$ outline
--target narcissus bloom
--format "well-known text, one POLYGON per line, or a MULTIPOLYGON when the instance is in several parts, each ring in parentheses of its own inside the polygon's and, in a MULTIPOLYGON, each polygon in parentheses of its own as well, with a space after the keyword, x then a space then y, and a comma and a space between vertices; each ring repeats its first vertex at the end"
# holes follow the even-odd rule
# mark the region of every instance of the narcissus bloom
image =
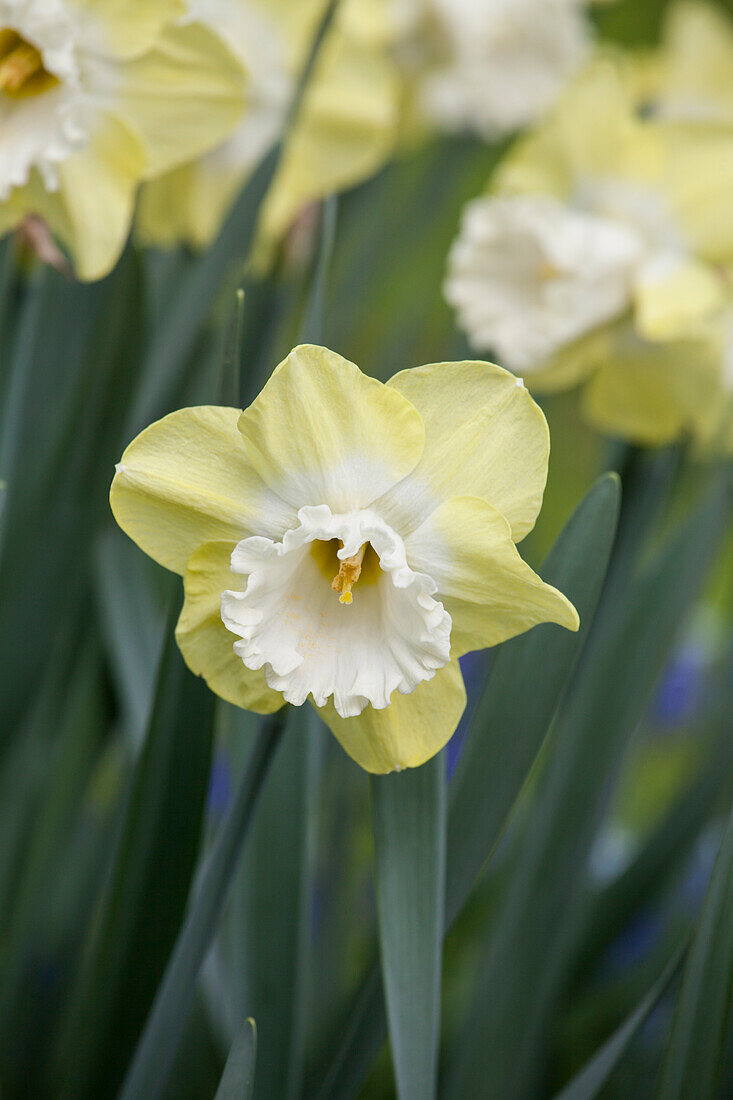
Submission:
POLYGON ((467 651, 496 644, 545 620, 577 630, 578 614, 562 593, 544 583, 521 559, 514 544, 531 530, 542 502, 550 442, 543 414, 515 376, 483 361, 435 364, 401 372, 385 384, 363 375, 356 366, 324 348, 306 345, 291 351, 248 410, 200 406, 175 412, 143 431, 124 452, 111 489, 111 506, 118 523, 151 557, 184 577, 185 602, 175 634, 186 662, 221 698, 263 714, 310 698, 348 753, 368 771, 379 772, 419 765, 439 751, 453 733, 466 703, 458 657, 467 651))
POLYGON ((549 120, 518 143, 498 168, 488 193, 469 204, 449 258, 445 293, 476 350, 494 353, 502 364, 523 374, 536 389, 555 389, 585 382, 584 407, 595 424, 640 443, 661 444, 697 431, 717 399, 721 381, 721 365, 712 363, 705 329, 722 308, 728 288, 720 265, 733 229, 730 195, 733 165, 733 142, 641 117, 615 55, 601 56, 570 88, 549 120))
POLYGON ((180 25, 178 20, 186 8, 177 0, 51 0, 0 0, 0 233, 12 227, 28 215, 41 215, 72 253, 79 276, 91 279, 107 274, 119 254, 129 229, 136 188, 141 180, 150 178, 208 149, 229 132, 239 116, 247 89, 246 73, 221 40, 199 24, 180 25))
POLYGON ((451 130, 469 130, 488 140, 535 122, 547 113, 571 77, 575 75, 590 55, 592 36, 582 0, 391 0, 395 26, 396 52, 414 88, 417 109, 440 128, 451 130))
MULTIPOLYGON (((325 0, 188 0, 191 15, 225 40, 250 75, 250 87, 237 127, 227 140, 207 155, 193 160, 143 188, 138 223, 142 239, 164 245, 184 241, 198 247, 207 245, 218 231, 233 201, 258 163, 282 136, 287 110, 325 8, 325 0)), ((304 205, 365 179, 383 164, 393 148, 397 124, 398 78, 383 46, 380 28, 384 21, 379 0, 343 0, 320 54, 294 131, 289 137, 281 164, 263 210, 262 234, 267 241, 278 238, 304 205)))

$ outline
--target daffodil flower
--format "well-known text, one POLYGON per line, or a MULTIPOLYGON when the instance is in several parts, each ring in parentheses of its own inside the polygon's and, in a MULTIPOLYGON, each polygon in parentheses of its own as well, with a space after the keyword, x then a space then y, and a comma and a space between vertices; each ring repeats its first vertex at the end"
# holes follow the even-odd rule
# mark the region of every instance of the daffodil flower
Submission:
POLYGON ((516 144, 499 166, 488 193, 470 202, 449 257, 445 293, 476 351, 494 351, 502 364, 520 373, 539 391, 584 384, 583 408, 594 425, 645 445, 665 444, 688 434, 699 435, 719 397, 722 373, 720 356, 715 363, 706 330, 725 304, 726 282, 719 263, 733 235, 730 198, 733 164, 731 141, 640 117, 630 84, 615 54, 602 54, 565 94, 551 118, 516 144))
POLYGON ((536 122, 548 112, 570 79, 578 72, 591 53, 592 35, 582 0, 453 0, 391 0, 396 56, 400 59, 407 83, 415 100, 416 113, 440 128, 451 131, 469 130, 488 140, 536 122))
MULTIPOLYGON (((282 135, 287 111, 325 7, 324 0, 188 0, 189 16, 223 37, 251 77, 247 100, 237 126, 228 139, 204 157, 197 158, 143 187, 137 224, 141 239, 161 246, 183 241, 199 248, 207 245, 219 230, 227 212, 252 171, 282 135)), ((321 51, 296 124, 287 141, 281 163, 264 206, 260 234, 265 244, 278 239, 303 207, 335 191, 346 189, 375 172, 391 154, 396 132, 399 89, 397 73, 382 42, 384 18, 379 0, 343 0, 321 51)))
POLYGON ((576 630, 579 617, 570 602, 525 565, 514 544, 533 527, 542 501, 550 441, 544 415, 515 376, 484 361, 435 364, 400 372, 386 384, 363 375, 355 365, 324 348, 307 345, 292 350, 248 410, 202 406, 172 413, 143 431, 124 451, 111 488, 111 506, 117 522, 154 560, 184 576, 185 601, 175 634, 186 662, 219 696, 241 707, 264 713, 311 699, 347 752, 364 768, 375 773, 419 765, 435 754, 452 735, 466 703, 458 659, 466 651, 494 645, 545 620, 576 630))
POLYGON ((29 215, 41 215, 70 250, 81 278, 98 279, 112 268, 128 233, 137 185, 212 147, 230 131, 240 115, 247 91, 247 74, 220 39, 200 24, 180 25, 185 6, 178 0, 132 0, 124 5, 115 0, 0 0, 0 233, 13 227, 29 215))

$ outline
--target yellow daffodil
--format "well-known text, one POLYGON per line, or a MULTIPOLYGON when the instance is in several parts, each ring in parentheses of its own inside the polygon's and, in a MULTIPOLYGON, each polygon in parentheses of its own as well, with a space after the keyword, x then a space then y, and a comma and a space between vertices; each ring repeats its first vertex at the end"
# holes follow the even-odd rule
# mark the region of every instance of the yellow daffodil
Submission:
MULTIPOLYGON (((181 241, 200 247, 211 242, 234 199, 257 164, 282 135, 286 112, 325 7, 325 0, 190 0, 191 13, 212 31, 221 34, 251 75, 250 95, 233 136, 208 155, 187 164, 142 189, 138 225, 142 239, 165 245, 181 241)), ((398 87, 396 74, 387 56, 379 29, 384 19, 381 0, 344 0, 321 52, 294 132, 290 135, 281 164, 263 212, 262 237, 269 241, 279 237, 302 207, 334 191, 343 190, 371 174, 387 159, 393 145, 397 121, 398 87)))
POLYGON ((131 0, 126 5, 113 0, 0 0, 0 231, 6 231, 28 215, 41 215, 72 253, 79 276, 88 279, 100 278, 113 266, 128 232, 138 183, 211 148, 230 131, 240 114, 247 89, 246 73, 221 40, 200 24, 179 22, 186 8, 176 0, 131 0))
POLYGON ((184 577, 185 602, 175 633, 186 662, 224 700, 263 713, 310 698, 347 752, 364 768, 375 773, 419 765, 436 753, 453 733, 466 703, 457 657, 470 650, 493 645, 547 620, 577 630, 577 612, 561 593, 544 583, 521 559, 514 544, 535 525, 547 473, 549 437, 543 414, 522 385, 509 373, 484 361, 434 364, 396 374, 386 385, 362 374, 356 366, 325 348, 306 345, 293 350, 248 409, 205 407, 178 410, 146 429, 125 449, 111 488, 111 506, 118 524, 155 560, 184 577))
POLYGON ((468 205, 458 239, 451 250, 445 293, 476 350, 493 351, 501 363, 520 373, 538 390, 586 384, 584 407, 595 425, 642 443, 659 444, 697 430, 720 390, 721 362, 714 362, 704 328, 725 303, 726 284, 716 260, 733 225, 733 211, 725 187, 728 169, 719 140, 686 139, 681 130, 641 117, 615 56, 603 56, 573 85, 549 121, 518 143, 498 169, 489 192, 468 205))

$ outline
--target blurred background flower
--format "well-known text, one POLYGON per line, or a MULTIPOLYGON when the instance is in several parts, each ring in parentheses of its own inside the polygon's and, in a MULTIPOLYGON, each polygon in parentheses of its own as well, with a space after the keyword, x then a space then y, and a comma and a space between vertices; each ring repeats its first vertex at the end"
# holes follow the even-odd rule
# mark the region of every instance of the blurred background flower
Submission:
POLYGON ((0 171, 0 228, 7 230, 28 214, 42 215, 72 253, 81 277, 94 280, 108 272, 120 254, 129 229, 138 183, 205 151, 233 127, 244 100, 248 76, 221 39, 198 24, 181 25, 177 17, 182 5, 165 0, 136 1, 124 9, 113 3, 87 3, 82 0, 4 0, 0 9, 0 102, 3 156, 0 171))

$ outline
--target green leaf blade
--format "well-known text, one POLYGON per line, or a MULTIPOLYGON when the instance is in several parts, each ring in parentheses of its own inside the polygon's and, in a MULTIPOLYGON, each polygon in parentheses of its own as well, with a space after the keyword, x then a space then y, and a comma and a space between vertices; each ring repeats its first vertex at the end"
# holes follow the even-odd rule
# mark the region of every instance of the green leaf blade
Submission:
POLYGON ((257 1045, 257 1029, 254 1019, 248 1019, 242 1027, 231 1048, 221 1080, 214 1100, 250 1100, 254 1086, 257 1045))
POLYGON ((727 825, 703 904, 686 964, 660 1077, 659 1098, 665 1100, 694 1096, 698 1100, 706 1100, 717 1095, 718 1080, 727 1038, 733 992, 733 812, 727 825))
POLYGON ((598 1095, 623 1057, 631 1043, 667 988, 680 963, 683 951, 677 951, 660 976, 639 1003, 590 1060, 556 1096, 554 1100, 591 1100, 598 1095))
POLYGON ((263 720, 259 736, 252 750, 244 778, 201 874, 196 894, 191 903, 127 1075, 120 1095, 123 1100, 136 1100, 141 1096, 154 1100, 162 1095, 171 1071, 194 998, 197 978, 207 950, 212 940, 269 765, 283 730, 286 712, 281 710, 263 720))
POLYGON ((198 853, 210 765, 214 701, 203 683, 188 672, 174 642, 171 621, 163 656, 147 735, 136 769, 110 879, 66 1022, 57 1073, 64 1097, 83 1096, 117 1087, 149 1008, 182 919, 198 853))
POLYGON ((440 754, 418 769, 371 778, 372 812, 375 855, 375 872, 381 961, 391 1044, 399 1100, 428 1100, 435 1096, 440 1022, 443 910, 445 891, 445 826, 446 804, 444 755, 440 754))
POLYGON ((589 492, 564 527, 543 568, 542 577, 569 597, 579 612, 581 627, 576 634, 548 623, 504 644, 499 651, 486 688, 476 712, 469 737, 451 785, 448 831, 447 913, 449 925, 463 906, 479 870, 492 851, 544 739, 590 629, 607 570, 619 515, 620 485, 615 475, 604 475, 589 492))
MULTIPOLYGON (((542 571, 545 579, 562 590, 577 607, 582 621, 578 635, 551 626, 538 628, 500 647, 483 699, 477 709, 461 760, 450 785, 447 833, 446 885, 446 929, 451 925, 464 904, 482 864, 490 855, 545 735, 583 645, 601 593, 616 530, 620 500, 619 482, 615 475, 606 475, 593 487, 578 506, 558 538, 542 571), (493 772, 504 767, 506 748, 502 735, 504 731, 522 729, 522 738, 515 738, 511 748, 516 754, 511 777, 502 785, 493 772), (546 632, 552 631, 557 648, 553 656, 546 652, 546 632), (491 744, 493 726, 484 725, 500 713, 503 719, 491 744), (493 787, 501 799, 495 807, 485 793, 493 787), (527 706, 534 711, 534 724, 528 725, 527 706), (526 692, 527 676, 532 675, 533 693, 526 692)), ((321 1100, 343 1100, 356 1095, 385 1035, 380 973, 375 966, 356 996, 336 1052, 315 1095, 321 1100)))
POLYGON ((609 791, 625 751, 638 726, 679 630, 706 577, 726 524, 725 488, 721 479, 700 506, 683 522, 641 574, 627 583, 621 598, 616 584, 612 604, 605 607, 584 656, 582 674, 555 726, 552 745, 517 852, 513 874, 504 888, 485 962, 477 979, 469 1022, 449 1070, 447 1098, 467 1096, 480 1084, 487 1098, 529 1094, 536 1087, 552 1013, 582 939, 587 868, 591 847, 605 812, 609 791))

